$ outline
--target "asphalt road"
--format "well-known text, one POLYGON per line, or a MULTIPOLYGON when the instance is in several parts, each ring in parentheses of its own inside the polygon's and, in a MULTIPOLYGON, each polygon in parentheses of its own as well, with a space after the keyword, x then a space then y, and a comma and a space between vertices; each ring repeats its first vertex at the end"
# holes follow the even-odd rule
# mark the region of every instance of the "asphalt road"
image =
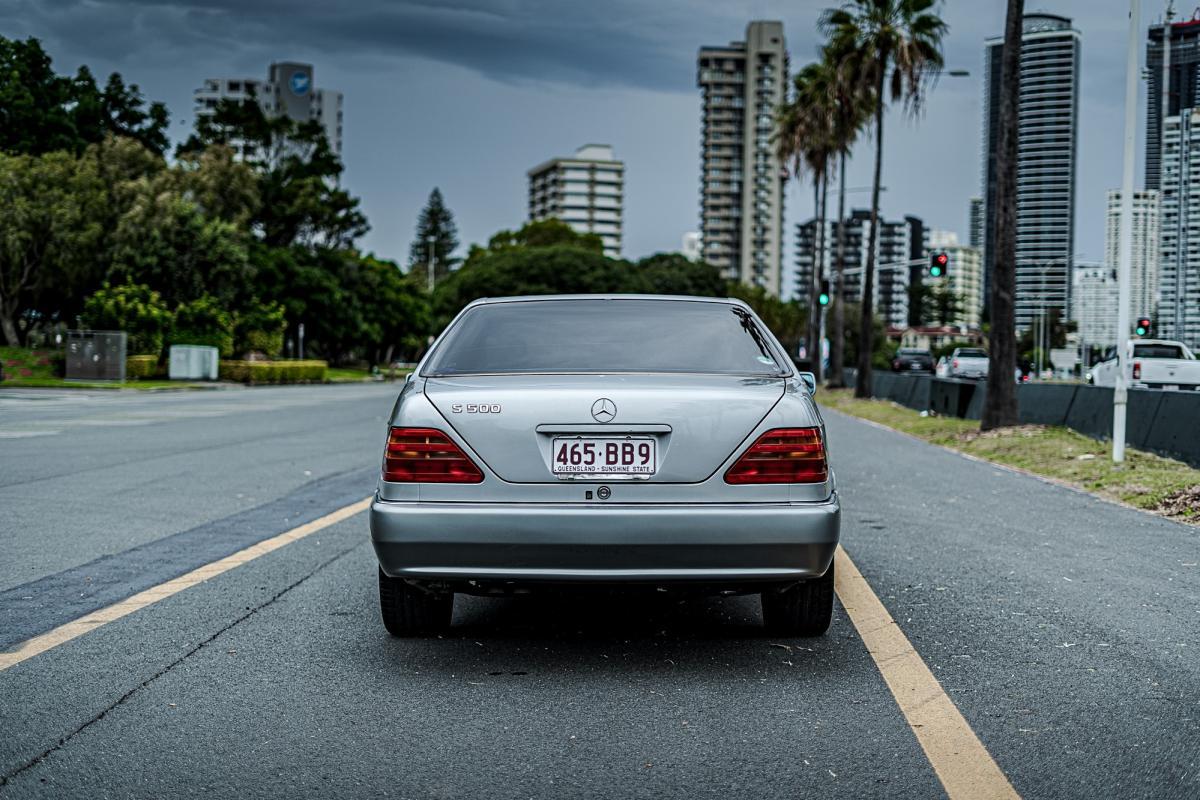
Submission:
MULTIPOLYGON (((373 558, 361 513, 0 672, 0 797, 339 796, 452 797, 937 797, 942 786, 860 637, 839 605, 831 632, 817 640, 778 640, 761 634, 755 599, 692 601, 597 598, 459 599, 451 635, 429 640, 390 640, 377 619, 373 558)), ((830 412, 827 421, 845 509, 843 546, 1017 791, 1026 797, 1200 797, 1200 532, 954 454, 830 412)), ((366 385, 166 394, 0 394, 0 650, 369 495, 395 387, 366 385)))

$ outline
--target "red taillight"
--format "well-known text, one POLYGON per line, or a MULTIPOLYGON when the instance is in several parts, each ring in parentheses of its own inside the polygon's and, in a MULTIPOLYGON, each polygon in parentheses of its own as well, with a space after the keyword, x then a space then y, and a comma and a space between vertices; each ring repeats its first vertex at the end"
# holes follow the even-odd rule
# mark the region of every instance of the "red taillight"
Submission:
POLYGON ((1134 362, 1132 370, 1132 375, 1133 379, 1140 379, 1141 375, 1141 367, 1140 362, 1134 362))
POLYGON ((827 464, 820 429, 816 428, 791 428, 787 429, 774 429, 762 435, 738 460, 725 474, 725 482, 733 484, 821 483, 827 480, 827 464))
POLYGON ((390 429, 383 465, 383 480, 391 482, 448 483, 481 483, 484 477, 481 471, 462 450, 443 431, 426 428, 404 428, 394 427, 390 429))
POLYGON ((957 359, 953 359, 952 364, 953 368, 957 369, 959 365, 959 363, 957 359))

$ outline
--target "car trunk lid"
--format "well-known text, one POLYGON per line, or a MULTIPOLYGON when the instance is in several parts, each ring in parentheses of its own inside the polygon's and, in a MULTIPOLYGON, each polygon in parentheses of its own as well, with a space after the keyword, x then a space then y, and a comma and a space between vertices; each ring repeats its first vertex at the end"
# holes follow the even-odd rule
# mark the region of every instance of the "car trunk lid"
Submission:
POLYGON ((606 374, 602 375, 496 375, 428 378, 424 394, 491 471, 506 481, 520 483, 560 483, 551 466, 553 440, 557 436, 618 437, 652 438, 656 443, 657 469, 653 475, 630 478, 663 483, 695 483, 709 478, 744 441, 784 394, 783 378, 712 375, 606 374), (596 418, 592 409, 602 398, 610 401, 596 418), (616 408, 610 419, 603 411, 616 408))

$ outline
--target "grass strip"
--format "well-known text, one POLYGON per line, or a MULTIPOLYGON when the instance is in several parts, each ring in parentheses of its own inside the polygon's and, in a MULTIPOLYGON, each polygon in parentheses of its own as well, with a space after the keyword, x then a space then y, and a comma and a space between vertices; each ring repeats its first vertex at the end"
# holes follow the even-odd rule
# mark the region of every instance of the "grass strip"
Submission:
POLYGON ((1124 465, 1112 463, 1109 445, 1060 426, 1026 425, 980 433, 979 422, 919 413, 890 401, 855 399, 851 390, 823 390, 816 396, 820 405, 886 426, 932 443, 999 464, 1013 467, 1183 522, 1200 526, 1200 470, 1179 461, 1128 448, 1124 465))

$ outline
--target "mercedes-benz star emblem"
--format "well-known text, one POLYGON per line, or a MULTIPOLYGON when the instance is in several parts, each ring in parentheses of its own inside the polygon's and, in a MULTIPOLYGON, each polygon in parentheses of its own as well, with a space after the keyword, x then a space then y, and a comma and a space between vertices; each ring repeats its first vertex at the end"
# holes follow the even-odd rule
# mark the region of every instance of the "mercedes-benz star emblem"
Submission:
POLYGON ((605 423, 609 422, 615 418, 617 412, 617 408, 614 402, 607 398, 600 398, 594 402, 591 408, 591 412, 594 419, 601 423, 605 423))

